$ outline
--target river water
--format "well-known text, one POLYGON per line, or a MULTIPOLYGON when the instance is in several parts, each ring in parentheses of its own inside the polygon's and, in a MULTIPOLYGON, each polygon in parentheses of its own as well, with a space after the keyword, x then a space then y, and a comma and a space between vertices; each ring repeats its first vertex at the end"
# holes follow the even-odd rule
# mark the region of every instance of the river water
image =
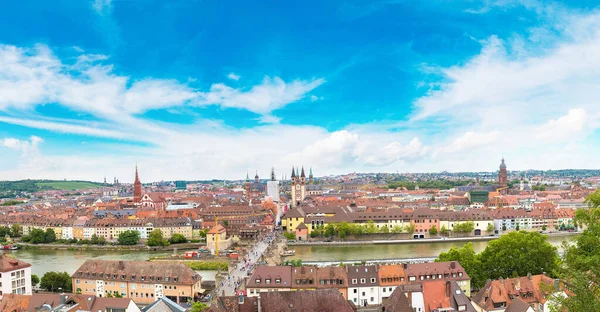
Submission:
MULTIPOLYGON (((336 261, 405 258, 435 257, 454 246, 462 246, 468 242, 453 242, 442 241, 433 243, 398 244, 338 246, 293 246, 296 252, 295 256, 285 259, 301 259, 305 261, 336 261)), ((147 260, 152 257, 170 255, 171 251, 86 251, 80 250, 76 251, 70 250, 20 250, 3 252, 12 254, 19 259, 32 264, 32 273, 36 274, 41 277, 47 271, 65 271, 71 274, 88 259, 119 260, 136 260, 140 261, 147 260)), ((547 239, 552 245, 560 247, 563 240, 571 240, 573 236, 551 236, 547 239)), ((198 271, 202 276, 204 280, 214 280, 216 271, 198 271)), ((482 251, 488 243, 487 241, 474 241, 473 245, 476 252, 482 251)))
MULTIPOLYGON (((442 252, 444 252, 455 246, 459 247, 469 242, 463 241, 451 242, 440 240, 439 242, 429 243, 393 244, 325 246, 312 245, 310 246, 296 246, 290 247, 296 251, 295 255, 285 259, 301 259, 304 261, 335 261, 387 259, 420 258, 436 257, 442 252)), ((574 236, 549 236, 547 241, 561 250, 560 246, 564 240, 570 241, 574 236)), ((480 252, 484 250, 489 241, 472 241, 475 252, 480 252)))

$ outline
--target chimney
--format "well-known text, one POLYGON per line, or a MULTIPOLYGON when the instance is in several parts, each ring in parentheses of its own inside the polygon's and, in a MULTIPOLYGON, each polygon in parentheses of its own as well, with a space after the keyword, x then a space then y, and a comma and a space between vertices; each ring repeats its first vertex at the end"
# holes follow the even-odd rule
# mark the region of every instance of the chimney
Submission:
POLYGON ((451 282, 450 281, 446 281, 446 297, 449 298, 452 296, 451 286, 451 282))
POLYGON ((453 260, 450 264, 450 268, 453 269, 457 268, 456 267, 456 262, 454 261, 453 260))
POLYGON ((260 298, 260 294, 257 298, 258 306, 258 311, 256 312, 262 312, 261 302, 260 298))
POLYGON ((532 280, 532 274, 530 273, 528 273, 527 276, 529 280, 532 280))
POLYGON ((118 269, 120 270, 124 270, 124 263, 123 261, 119 261, 118 265, 118 269))
POLYGON ((407 267, 407 263, 403 263, 403 269, 405 269, 406 270, 408 266, 407 267))
POLYGON ((60 295, 60 304, 62 305, 66 303, 67 296, 65 295, 60 295))

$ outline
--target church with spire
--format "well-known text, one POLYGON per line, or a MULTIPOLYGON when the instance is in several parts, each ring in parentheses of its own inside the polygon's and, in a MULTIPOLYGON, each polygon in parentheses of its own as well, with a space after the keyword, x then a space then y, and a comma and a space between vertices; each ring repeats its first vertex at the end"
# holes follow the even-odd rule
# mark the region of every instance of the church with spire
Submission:
POLYGON ((502 158, 501 163, 499 167, 498 180, 499 189, 502 194, 506 194, 507 193, 508 183, 508 176, 507 169, 504 158, 502 158))
POLYGON ((299 172, 298 167, 292 167, 292 172, 290 180, 290 190, 292 202, 293 207, 299 206, 302 201, 311 195, 322 195, 322 190, 320 186, 315 184, 312 167, 309 168, 308 180, 305 173, 304 167, 302 166, 299 172))
POLYGON ((142 199, 142 185, 140 181, 138 171, 138 167, 136 163, 135 173, 134 188, 133 195, 134 199, 134 203, 140 203, 142 199))

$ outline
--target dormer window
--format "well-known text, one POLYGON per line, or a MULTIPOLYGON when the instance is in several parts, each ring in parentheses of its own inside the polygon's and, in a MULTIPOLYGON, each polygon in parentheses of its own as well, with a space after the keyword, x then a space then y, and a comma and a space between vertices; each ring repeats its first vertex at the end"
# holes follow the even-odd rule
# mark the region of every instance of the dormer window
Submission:
POLYGON ((275 280, 276 284, 280 284, 281 283, 281 279, 277 279, 275 280))
POLYGON ((361 278, 360 283, 361 281, 361 285, 362 284, 366 283, 366 279, 365 278, 361 278))
POLYGON ((357 279, 352 279, 352 284, 357 284, 357 279))
POLYGON ((271 279, 265 279, 265 283, 268 284, 272 283, 271 282, 271 279))
POLYGON ((371 278, 371 281, 370 279, 371 283, 375 283, 376 281, 376 279, 375 278, 371 278))
POLYGON ((126 276, 125 275, 121 275, 121 279, 124 280, 125 280, 126 276))
POLYGON ((463 273, 461 272, 459 272, 458 276, 461 277, 462 277, 463 273))
POLYGON ((260 284, 261 283, 261 279, 257 279, 255 280, 256 284, 260 284))

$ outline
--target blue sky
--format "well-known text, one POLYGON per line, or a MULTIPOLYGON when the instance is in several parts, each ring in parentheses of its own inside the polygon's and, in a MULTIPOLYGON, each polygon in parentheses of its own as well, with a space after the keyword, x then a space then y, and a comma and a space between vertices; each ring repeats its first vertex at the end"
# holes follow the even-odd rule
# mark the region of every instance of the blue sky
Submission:
POLYGON ((570 1, 569 5, 544 1, 307 1, 295 3, 283 1, 149 1, 97 0, 54 3, 39 1, 4 3, 0 12, 0 130, 0 179, 43 178, 101 180, 104 176, 129 181, 136 161, 144 180, 243 178, 248 170, 266 177, 272 165, 283 175, 294 165, 313 166, 316 176, 350 172, 494 171, 503 155, 510 169, 599 168, 593 155, 599 151, 600 97, 596 91, 600 78, 600 14, 593 1, 570 1))

